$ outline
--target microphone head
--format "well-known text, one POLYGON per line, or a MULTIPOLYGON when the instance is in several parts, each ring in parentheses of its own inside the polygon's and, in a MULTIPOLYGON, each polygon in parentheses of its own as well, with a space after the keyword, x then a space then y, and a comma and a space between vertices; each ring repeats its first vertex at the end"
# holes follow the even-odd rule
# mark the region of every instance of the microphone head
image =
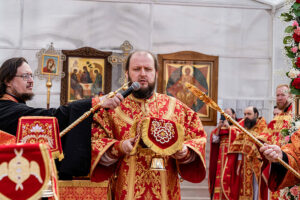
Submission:
POLYGON ((140 89, 140 84, 137 82, 133 82, 131 86, 132 87, 134 91, 136 91, 140 89))

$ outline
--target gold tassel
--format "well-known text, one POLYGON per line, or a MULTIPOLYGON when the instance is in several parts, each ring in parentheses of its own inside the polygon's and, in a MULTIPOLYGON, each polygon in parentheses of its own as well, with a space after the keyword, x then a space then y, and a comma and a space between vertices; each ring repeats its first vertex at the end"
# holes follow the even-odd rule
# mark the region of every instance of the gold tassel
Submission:
POLYGON ((64 160, 64 154, 59 152, 60 151, 54 151, 56 152, 52 152, 52 157, 53 159, 57 159, 58 158, 60 162, 63 158, 64 160))
POLYGON ((60 161, 64 159, 64 154, 62 153, 60 153, 58 158, 59 160, 60 161))

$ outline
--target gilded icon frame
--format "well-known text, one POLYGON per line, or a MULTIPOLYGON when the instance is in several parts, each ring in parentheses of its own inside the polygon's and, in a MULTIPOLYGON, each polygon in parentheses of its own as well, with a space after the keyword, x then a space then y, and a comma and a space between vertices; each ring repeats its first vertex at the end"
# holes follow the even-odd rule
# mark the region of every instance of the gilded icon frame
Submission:
POLYGON ((73 101, 82 99, 91 98, 98 95, 100 96, 108 93, 111 91, 111 87, 112 65, 108 62, 108 58, 113 52, 105 52, 89 47, 84 47, 79 49, 73 50, 62 50, 62 53, 66 56, 66 60, 63 64, 63 71, 65 75, 61 82, 61 103, 62 105, 73 101))
POLYGON ((60 57, 60 55, 48 54, 43 54, 42 56, 42 60, 40 68, 41 70, 41 74, 48 75, 56 75, 56 77, 59 73, 60 57), (49 62, 51 65, 52 66, 49 66, 49 62), (51 63, 50 62, 51 60, 51 63))
POLYGON ((210 108, 203 102, 197 98, 185 88, 184 83, 187 82, 193 84, 204 92, 210 97, 217 103, 218 89, 218 56, 207 55, 200 53, 192 51, 183 51, 167 54, 158 54, 159 70, 159 75, 158 80, 157 91, 161 93, 165 93, 171 96, 173 96, 180 100, 191 108, 198 113, 203 125, 208 125, 212 126, 217 124, 217 111, 210 108))

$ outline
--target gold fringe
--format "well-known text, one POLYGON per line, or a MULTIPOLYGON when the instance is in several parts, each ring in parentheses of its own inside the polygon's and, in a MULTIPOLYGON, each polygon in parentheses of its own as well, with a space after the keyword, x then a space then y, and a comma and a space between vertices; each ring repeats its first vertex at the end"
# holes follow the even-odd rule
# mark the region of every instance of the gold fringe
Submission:
POLYGON ((60 162, 62 159, 64 159, 64 155, 65 154, 61 153, 58 158, 60 162))
POLYGON ((177 140, 174 144, 169 147, 165 149, 162 149, 153 143, 148 137, 148 131, 150 124, 150 118, 147 118, 142 121, 142 139, 145 144, 153 151, 161 155, 169 156, 173 154, 182 149, 182 147, 184 140, 184 129, 182 125, 177 123, 175 123, 176 125, 178 135, 178 139, 177 140))
POLYGON ((60 162, 63 158, 64 160, 64 154, 59 152, 60 151, 55 151, 51 153, 53 154, 52 155, 53 159, 57 159, 58 158, 60 162))

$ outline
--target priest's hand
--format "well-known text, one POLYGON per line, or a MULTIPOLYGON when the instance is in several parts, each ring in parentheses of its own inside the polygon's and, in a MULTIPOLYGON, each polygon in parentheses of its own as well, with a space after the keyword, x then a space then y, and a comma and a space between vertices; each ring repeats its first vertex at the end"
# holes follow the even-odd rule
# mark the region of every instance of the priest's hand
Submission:
POLYGON ((223 125, 224 121, 223 120, 219 120, 219 122, 217 126, 217 129, 221 129, 221 128, 224 124, 223 125))
POLYGON ((102 102, 101 107, 109 109, 114 109, 119 106, 122 101, 124 100, 123 96, 119 93, 117 93, 114 97, 110 98, 107 99, 106 96, 101 97, 100 101, 104 98, 105 98, 103 104, 102 102))
POLYGON ((219 135, 219 132, 222 126, 223 126, 223 122, 225 122, 223 120, 219 120, 219 122, 217 126, 217 130, 215 134, 215 135, 219 135))
POLYGON ((185 144, 183 144, 183 146, 182 150, 177 151, 176 153, 172 155, 173 158, 179 160, 184 158, 188 155, 189 151, 189 150, 185 144))
POLYGON ((224 126, 224 127, 229 128, 230 126, 227 120, 224 120, 224 124, 223 122, 224 126))
POLYGON ((123 152, 127 155, 129 155, 133 148, 135 142, 135 138, 129 138, 131 139, 124 140, 122 143, 122 148, 123 152))
POLYGON ((270 145, 265 143, 260 149, 260 153, 261 151, 266 158, 267 159, 271 162, 278 162, 277 158, 278 158, 282 159, 283 155, 282 156, 282 152, 279 146, 275 145, 270 145))

